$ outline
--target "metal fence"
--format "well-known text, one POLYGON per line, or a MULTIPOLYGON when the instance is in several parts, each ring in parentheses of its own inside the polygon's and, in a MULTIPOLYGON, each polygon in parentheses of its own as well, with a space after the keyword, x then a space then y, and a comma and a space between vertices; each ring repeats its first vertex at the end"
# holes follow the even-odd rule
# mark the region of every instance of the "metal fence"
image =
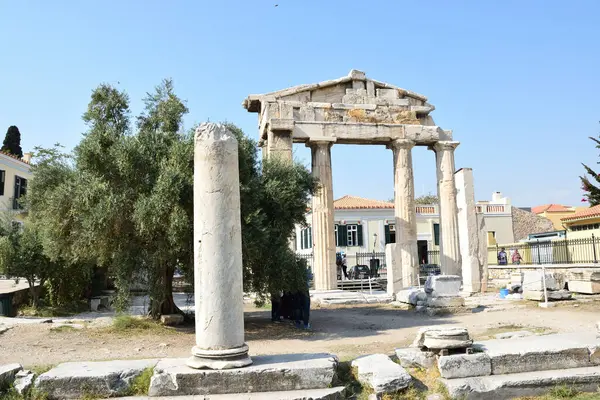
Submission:
POLYGON ((488 248, 488 263, 494 265, 499 265, 499 255, 502 249, 505 249, 507 264, 516 264, 518 263, 527 265, 544 264, 579 264, 598 263, 600 239, 593 235, 588 238, 555 240, 551 241, 536 241, 506 246, 498 245, 488 248))
POLYGON ((356 261, 356 265, 367 265, 370 269, 374 269, 376 276, 386 277, 387 273, 386 259, 385 252, 367 252, 363 253, 355 253, 356 261))
POLYGON ((306 261, 307 265, 314 274, 314 262, 313 253, 296 253, 296 256, 301 259, 306 261))
POLYGON ((430 265, 439 265, 440 263, 440 251, 438 250, 429 250, 431 251, 427 251, 427 258, 425 264, 430 265))

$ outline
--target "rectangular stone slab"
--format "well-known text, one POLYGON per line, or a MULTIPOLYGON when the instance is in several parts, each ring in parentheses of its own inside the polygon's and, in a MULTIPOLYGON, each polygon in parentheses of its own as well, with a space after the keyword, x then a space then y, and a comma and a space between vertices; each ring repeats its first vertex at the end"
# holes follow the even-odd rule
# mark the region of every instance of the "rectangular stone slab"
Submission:
POLYGON ((138 376, 147 368, 153 368, 159 360, 117 360, 115 361, 89 362, 71 362, 63 363, 41 375, 35 380, 35 387, 41 392, 47 393, 50 399, 78 399, 87 394, 98 396, 116 396, 124 393, 129 387, 133 379, 138 376))
POLYGON ((600 341, 596 336, 596 332, 585 332, 581 333, 574 333, 534 336, 504 340, 498 339, 474 343, 474 347, 483 351, 491 358, 491 371, 493 375, 549 370, 553 369, 587 367, 592 365, 590 359, 591 349, 598 345, 600 341))
POLYGON ((589 367, 520 373, 514 374, 452 379, 440 379, 441 383, 445 385, 451 398, 470 400, 505 400, 528 396, 534 396, 543 395, 556 386, 563 385, 587 392, 596 392, 600 378, 600 367, 589 367))
POLYGON ((290 390, 315 389, 329 388, 333 383, 337 362, 336 356, 328 354, 286 354, 282 355, 260 356, 252 357, 253 364, 247 367, 237 369, 219 370, 193 369, 186 365, 186 359, 163 359, 156 365, 149 389, 149 396, 166 396, 223 394, 257 392, 269 392, 275 389, 283 391, 290 390))
POLYGON ((438 367, 440 374, 443 378, 461 378, 483 376, 491 375, 491 361, 488 355, 484 353, 477 353, 473 354, 464 354, 444 356, 440 356, 438 359, 438 367))
POLYGON ((341 400, 346 399, 345 395, 346 387, 334 387, 334 388, 303 390, 265 392, 257 393, 222 394, 223 395, 200 395, 156 397, 144 396, 113 398, 110 400, 202 400, 305 400, 309 399, 314 400, 341 400))
POLYGON ((568 282, 569 291, 577 293, 592 294, 596 294, 600 293, 600 282, 596 281, 578 281, 572 280, 568 282))

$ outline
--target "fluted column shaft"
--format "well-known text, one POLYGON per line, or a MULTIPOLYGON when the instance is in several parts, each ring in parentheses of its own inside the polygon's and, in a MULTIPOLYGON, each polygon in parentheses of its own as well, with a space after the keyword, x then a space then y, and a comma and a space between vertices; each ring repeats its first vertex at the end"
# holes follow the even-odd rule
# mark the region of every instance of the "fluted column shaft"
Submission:
POLYGON ((391 147, 394 153, 394 197, 396 232, 396 246, 395 250, 396 254, 395 259, 401 266, 400 272, 402 279, 400 286, 405 287, 417 285, 418 275, 417 234, 413 171, 412 150, 415 144, 413 141, 402 139, 392 141, 391 147))
POLYGON ((331 162, 331 151, 332 141, 318 141, 309 143, 312 155, 312 175, 318 179, 318 189, 313 197, 312 206, 312 227, 314 246, 313 252, 314 262, 314 281, 316 290, 332 290, 337 289, 337 278, 335 258, 334 218, 333 197, 333 188, 331 162))
POLYGON ((441 141, 434 144, 432 147, 436 154, 437 174, 440 215, 440 265, 442 273, 446 275, 461 275, 461 258, 459 242, 458 213, 455 180, 454 174, 455 170, 454 152, 459 143, 454 141, 441 141))

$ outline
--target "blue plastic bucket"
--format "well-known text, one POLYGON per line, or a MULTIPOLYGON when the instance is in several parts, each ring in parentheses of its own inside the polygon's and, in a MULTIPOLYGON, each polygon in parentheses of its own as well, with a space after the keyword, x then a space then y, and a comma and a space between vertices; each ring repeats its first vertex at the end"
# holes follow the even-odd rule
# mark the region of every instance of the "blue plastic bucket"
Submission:
POLYGON ((508 294, 509 294, 509 290, 507 289, 501 289, 500 292, 500 297, 501 299, 505 299, 508 294))

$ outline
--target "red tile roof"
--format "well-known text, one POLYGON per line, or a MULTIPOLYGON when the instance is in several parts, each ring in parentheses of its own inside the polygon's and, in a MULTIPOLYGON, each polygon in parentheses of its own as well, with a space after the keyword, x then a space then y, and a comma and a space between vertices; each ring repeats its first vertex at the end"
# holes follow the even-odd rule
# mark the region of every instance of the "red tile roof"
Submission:
POLYGON ((573 211, 573 208, 571 207, 558 204, 546 204, 548 205, 544 205, 533 207, 532 208, 532 212, 535 214, 540 214, 546 212, 564 212, 573 211))
POLYGON ((590 218, 593 217, 600 217, 600 205, 599 205, 584 209, 566 217, 562 218, 561 221, 570 221, 590 218))
POLYGON ((376 200, 367 199, 359 197, 347 195, 339 199, 334 200, 334 208, 337 209, 394 209, 394 203, 376 200))
POLYGON ((12 154, 5 151, 1 151, 0 149, 0 154, 2 154, 12 158, 16 160, 24 163, 29 165, 30 163, 21 158, 20 158, 17 156, 12 154))

